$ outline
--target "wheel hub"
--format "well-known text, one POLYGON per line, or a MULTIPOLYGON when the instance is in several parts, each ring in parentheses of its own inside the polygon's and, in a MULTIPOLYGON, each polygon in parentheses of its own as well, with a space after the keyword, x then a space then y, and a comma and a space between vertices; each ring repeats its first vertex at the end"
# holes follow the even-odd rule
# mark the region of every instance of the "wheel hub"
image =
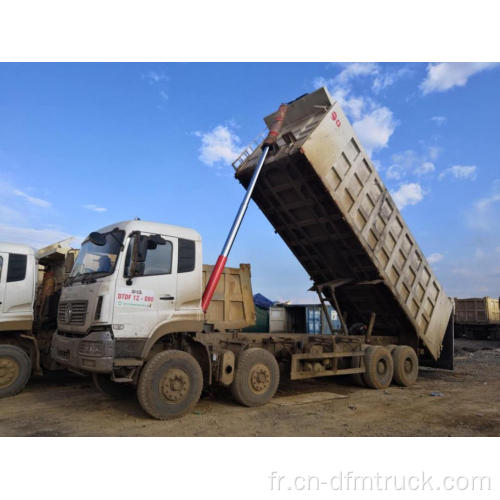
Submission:
POLYGON ((384 360, 380 360, 377 365, 377 370, 378 374, 383 375, 386 371, 387 368, 384 360))
POLYGON ((189 375, 181 369, 171 368, 166 372, 161 381, 160 388, 163 395, 167 401, 177 403, 186 397, 190 386, 189 375))
POLYGON ((19 366, 17 362, 13 359, 9 357, 0 357, 0 388, 4 388, 9 386, 15 381, 19 374, 19 366))
POLYGON ((249 385, 251 389, 254 393, 259 394, 265 392, 269 388, 271 380, 271 374, 269 368, 263 364, 259 363, 254 365, 250 371, 249 378, 249 385))
POLYGON ((412 361, 408 358, 404 361, 404 372, 408 374, 412 372, 413 365, 412 361))

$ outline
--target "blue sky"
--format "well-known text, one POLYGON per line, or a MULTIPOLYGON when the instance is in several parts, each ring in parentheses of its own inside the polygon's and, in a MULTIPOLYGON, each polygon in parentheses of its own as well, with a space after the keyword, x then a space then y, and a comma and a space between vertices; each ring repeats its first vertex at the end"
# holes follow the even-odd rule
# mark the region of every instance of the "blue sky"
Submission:
MULTIPOLYGON (((214 263, 244 192, 233 176, 230 162, 264 127, 262 118, 281 104, 324 84, 342 104, 403 213, 408 224, 450 296, 500 295, 500 138, 498 122, 500 114, 500 66, 479 63, 397 64, 356 63, 350 64, 302 63, 150 63, 47 64, 1 63, 0 68, 0 240, 27 243, 39 247, 70 235, 81 236, 110 223, 135 217, 196 228, 204 239, 204 262, 214 263)), ((251 262, 254 289, 276 300, 311 301, 308 277, 253 203, 230 256, 230 265, 251 262)))

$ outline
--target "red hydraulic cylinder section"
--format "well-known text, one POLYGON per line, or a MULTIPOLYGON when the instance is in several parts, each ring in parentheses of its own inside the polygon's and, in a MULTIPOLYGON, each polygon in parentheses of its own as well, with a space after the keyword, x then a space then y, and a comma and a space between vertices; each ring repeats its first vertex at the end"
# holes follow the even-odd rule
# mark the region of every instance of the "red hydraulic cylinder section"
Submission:
POLYGON ((280 133, 287 110, 287 104, 282 104, 276 114, 275 119, 270 127, 268 135, 262 145, 262 152, 256 167, 255 168, 244 198, 241 204, 225 243, 221 253, 212 272, 203 294, 202 301, 202 310, 206 312, 225 266, 231 249, 245 214, 259 175, 271 146, 275 143, 280 133))

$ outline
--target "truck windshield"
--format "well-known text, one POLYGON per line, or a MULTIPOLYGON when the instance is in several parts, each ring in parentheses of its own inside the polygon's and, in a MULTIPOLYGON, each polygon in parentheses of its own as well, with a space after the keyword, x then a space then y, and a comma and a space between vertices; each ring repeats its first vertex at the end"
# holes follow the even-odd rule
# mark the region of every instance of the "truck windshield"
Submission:
POLYGON ((70 279, 73 281, 80 279, 84 276, 99 274, 106 275, 113 273, 118 255, 121 248, 125 232, 122 230, 115 230, 102 234, 105 238, 105 244, 101 246, 96 245, 88 239, 83 242, 77 258, 70 274, 70 279))

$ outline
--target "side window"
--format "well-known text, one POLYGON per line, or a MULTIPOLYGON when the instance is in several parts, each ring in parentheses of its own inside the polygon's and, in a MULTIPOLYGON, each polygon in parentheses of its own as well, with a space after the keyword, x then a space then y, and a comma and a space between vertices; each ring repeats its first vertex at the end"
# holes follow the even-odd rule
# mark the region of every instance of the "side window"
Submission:
POLYGON ((178 254, 178 273, 182 273, 189 272, 193 271, 195 267, 195 242, 191 240, 183 239, 179 239, 178 254))
POLYGON ((22 254, 9 254, 8 266, 7 275, 7 282, 23 281, 26 276, 27 260, 27 256, 22 254))
POLYGON ((155 249, 148 248, 145 261, 143 276, 165 274, 170 274, 172 269, 172 261, 173 247, 171 241, 166 241, 166 243, 162 245, 157 245, 155 249))
POLYGON ((0 256, 0 282, 1 280, 2 275, 3 261, 3 257, 0 256))

